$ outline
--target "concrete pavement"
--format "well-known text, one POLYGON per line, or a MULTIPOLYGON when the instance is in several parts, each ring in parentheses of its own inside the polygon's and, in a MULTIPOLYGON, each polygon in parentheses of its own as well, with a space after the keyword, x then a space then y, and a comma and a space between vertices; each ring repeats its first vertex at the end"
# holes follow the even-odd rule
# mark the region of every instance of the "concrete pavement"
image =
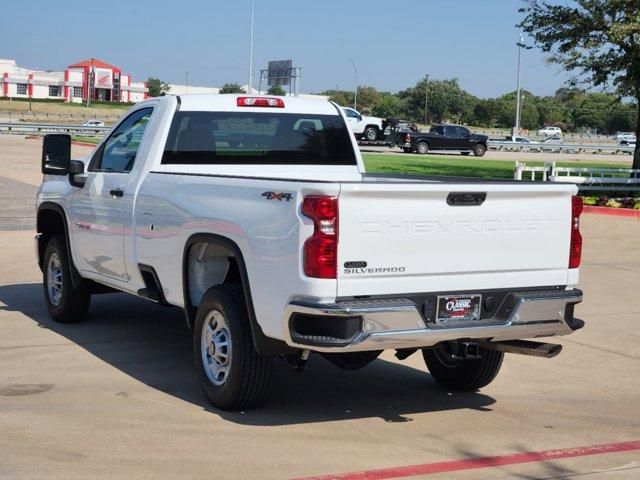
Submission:
MULTIPOLYGON (((291 478, 397 467, 489 456, 497 456, 640 440, 640 307, 637 300, 640 281, 640 225, 639 220, 584 215, 582 229, 585 240, 581 285, 586 297, 575 313, 588 324, 573 336, 556 339, 565 346, 561 355, 550 360, 508 355, 496 381, 478 393, 450 394, 437 388, 418 354, 401 363, 389 351, 365 369, 355 372, 340 371, 321 358, 312 356, 307 373, 297 375, 279 360, 266 405, 256 410, 239 413, 220 412, 209 406, 200 391, 192 365, 190 336, 179 310, 161 307, 125 294, 95 296, 87 323, 63 326, 49 320, 42 298, 41 275, 34 262, 32 219, 26 215, 9 230, 0 231, 0 455, 0 478, 275 478, 291 478)), ((640 477, 640 450, 507 465, 479 470, 442 472, 423 478, 539 478, 632 479, 640 477)), ((25 140, 9 149, 0 136, 0 182, 15 181, 35 187, 39 181, 39 142, 25 140)), ((16 200, 4 189, 0 191, 0 213, 16 200)))

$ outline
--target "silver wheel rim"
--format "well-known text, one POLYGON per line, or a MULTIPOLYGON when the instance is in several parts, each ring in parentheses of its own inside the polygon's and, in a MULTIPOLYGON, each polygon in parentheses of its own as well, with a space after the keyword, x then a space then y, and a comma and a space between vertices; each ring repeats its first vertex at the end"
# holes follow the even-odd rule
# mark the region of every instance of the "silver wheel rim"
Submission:
POLYGON ((372 141, 376 140, 377 138, 377 131, 374 129, 368 129, 366 132, 366 136, 367 140, 372 141))
POLYGON ((63 289, 63 278, 61 261, 57 253, 53 253, 50 257, 47 267, 47 289, 50 302, 55 306, 59 305, 62 297, 63 289))
POLYGON ((214 385, 219 386, 225 383, 230 370, 232 346, 230 333, 224 316, 219 310, 211 310, 204 321, 201 338, 201 352, 204 370, 208 378, 214 385))

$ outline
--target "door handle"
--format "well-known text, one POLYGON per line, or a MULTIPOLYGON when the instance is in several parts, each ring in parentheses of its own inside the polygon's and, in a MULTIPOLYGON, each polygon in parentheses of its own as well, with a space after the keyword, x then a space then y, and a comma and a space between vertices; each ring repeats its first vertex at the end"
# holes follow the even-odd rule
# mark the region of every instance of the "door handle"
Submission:
POLYGON ((123 197, 124 193, 125 192, 121 189, 113 189, 109 192, 111 196, 116 197, 123 197))
POLYGON ((479 206, 483 204, 487 196, 486 192, 451 192, 447 197, 447 204, 451 206, 479 206))

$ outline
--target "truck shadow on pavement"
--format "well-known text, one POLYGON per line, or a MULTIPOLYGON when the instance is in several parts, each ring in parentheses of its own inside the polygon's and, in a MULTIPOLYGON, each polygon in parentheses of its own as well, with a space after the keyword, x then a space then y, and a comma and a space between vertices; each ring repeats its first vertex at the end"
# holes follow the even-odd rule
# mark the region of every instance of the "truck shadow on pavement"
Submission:
MULTIPOLYGON (((87 321, 79 324, 58 324, 50 319, 42 298, 42 285, 37 283, 0 286, 0 310, 21 313, 41 327, 60 335, 131 377, 151 387, 196 405, 235 423, 259 426, 295 424, 377 417, 389 422, 411 422, 411 414, 448 410, 469 409, 488 412, 495 399, 480 393, 448 393, 439 388, 426 371, 379 359, 363 369, 354 372, 342 371, 317 355, 311 355, 306 373, 294 373, 284 360, 276 359, 271 386, 264 406, 247 412, 222 412, 210 406, 200 389, 192 358, 191 336, 180 309, 163 307, 127 294, 94 295, 87 321)), ((113 392, 119 395, 127 392, 113 392)))

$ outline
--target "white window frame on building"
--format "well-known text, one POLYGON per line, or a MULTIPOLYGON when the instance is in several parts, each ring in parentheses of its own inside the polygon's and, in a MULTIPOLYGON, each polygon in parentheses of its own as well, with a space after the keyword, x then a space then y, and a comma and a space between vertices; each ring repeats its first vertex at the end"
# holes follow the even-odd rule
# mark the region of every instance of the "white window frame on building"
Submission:
POLYGON ((27 95, 28 85, 27 83, 16 83, 16 94, 19 95, 27 95))
POLYGON ((60 86, 58 85, 49 85, 48 88, 48 96, 51 97, 59 97, 60 95, 60 86))

